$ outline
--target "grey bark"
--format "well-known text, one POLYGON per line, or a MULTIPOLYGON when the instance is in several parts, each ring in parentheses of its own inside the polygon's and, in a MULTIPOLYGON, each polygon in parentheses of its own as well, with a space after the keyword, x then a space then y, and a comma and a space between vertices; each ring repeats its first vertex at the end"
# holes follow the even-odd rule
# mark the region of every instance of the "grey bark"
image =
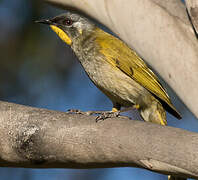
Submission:
POLYGON ((91 116, 79 115, 30 107, 0 101, 0 167, 7 167, 45 168, 99 168, 122 167, 137 167, 146 169, 164 174, 178 175, 184 177, 189 177, 198 178, 198 134, 172 127, 165 127, 158 125, 129 119, 125 117, 116 118, 112 118, 96 123, 95 117, 91 116))
POLYGON ((67 9, 77 9, 87 14, 104 24, 138 52, 163 78, 174 90, 191 111, 198 117, 198 100, 197 96, 198 74, 198 46, 197 39, 187 15, 185 5, 179 0, 121 0, 74 0, 45 0, 43 1, 52 3, 67 9))

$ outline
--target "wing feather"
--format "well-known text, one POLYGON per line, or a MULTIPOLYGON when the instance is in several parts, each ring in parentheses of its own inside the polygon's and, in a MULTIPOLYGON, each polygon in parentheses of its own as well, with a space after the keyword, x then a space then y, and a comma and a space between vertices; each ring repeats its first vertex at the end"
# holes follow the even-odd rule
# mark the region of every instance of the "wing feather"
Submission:
POLYGON ((97 36, 96 40, 100 47, 100 52, 102 52, 105 56, 108 62, 119 69, 144 87, 157 97, 159 99, 167 104, 172 110, 173 111, 175 111, 175 115, 172 111, 172 114, 179 118, 180 118, 180 115, 172 104, 170 99, 165 89, 164 89, 156 75, 153 73, 151 69, 149 69, 142 59, 131 49, 124 43, 120 40, 105 32, 99 29, 98 28, 97 36))

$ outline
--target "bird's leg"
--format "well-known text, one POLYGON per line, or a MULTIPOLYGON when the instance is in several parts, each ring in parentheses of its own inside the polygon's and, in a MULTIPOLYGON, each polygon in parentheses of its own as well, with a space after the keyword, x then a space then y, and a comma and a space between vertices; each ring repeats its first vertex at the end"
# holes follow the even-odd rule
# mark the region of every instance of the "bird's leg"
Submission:
POLYGON ((75 114, 90 115, 94 115, 98 114, 100 116, 97 116, 96 121, 102 120, 113 117, 117 117, 119 116, 121 112, 126 112, 131 110, 135 108, 135 109, 139 109, 139 105, 134 105, 131 107, 126 108, 122 110, 119 109, 121 109, 121 105, 117 103, 116 103, 112 105, 114 106, 113 107, 111 111, 82 111, 78 109, 70 109, 66 112, 68 113, 75 114))
POLYGON ((117 117, 119 117, 121 112, 125 112, 133 109, 138 109, 141 107, 137 104, 138 105, 133 105, 132 107, 126 108, 122 110, 119 109, 121 109, 121 105, 117 103, 114 103, 113 106, 112 111, 104 111, 96 114, 100 114, 101 115, 97 116, 96 121, 97 122, 100 120, 104 120, 108 118, 117 117))
POLYGON ((114 102, 113 107, 111 111, 104 111, 101 113, 100 114, 100 115, 96 117, 96 122, 101 121, 99 120, 104 120, 108 118, 111 118, 120 116, 120 111, 121 105, 117 103, 115 103, 114 102))

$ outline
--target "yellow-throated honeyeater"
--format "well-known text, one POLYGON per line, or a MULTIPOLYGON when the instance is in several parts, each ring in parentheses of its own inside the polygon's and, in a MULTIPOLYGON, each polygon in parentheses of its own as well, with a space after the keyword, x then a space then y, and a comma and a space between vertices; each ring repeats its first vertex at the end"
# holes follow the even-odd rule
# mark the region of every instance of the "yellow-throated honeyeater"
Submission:
POLYGON ((99 28, 96 25, 86 18, 77 14, 68 12, 69 13, 62 14, 53 18, 45 20, 37 21, 38 22, 50 25, 51 29, 57 33, 60 38, 72 48, 90 79, 113 103, 113 107, 112 111, 118 111, 121 106, 126 107, 134 107, 138 109, 143 119, 146 121, 152 122, 163 125, 167 125, 166 116, 166 110, 178 119, 182 119, 180 115, 173 105, 165 89, 164 89, 156 75, 147 66, 143 60, 137 55, 135 51, 128 47, 124 42, 99 28))

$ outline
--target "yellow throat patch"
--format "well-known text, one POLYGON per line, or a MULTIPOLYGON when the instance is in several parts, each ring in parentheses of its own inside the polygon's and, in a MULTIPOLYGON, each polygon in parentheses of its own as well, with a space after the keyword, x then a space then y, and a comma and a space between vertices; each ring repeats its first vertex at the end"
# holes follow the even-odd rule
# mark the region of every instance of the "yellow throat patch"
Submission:
POLYGON ((50 25, 51 29, 66 43, 69 45, 73 44, 72 43, 72 41, 64 31, 57 27, 53 25, 50 25))

